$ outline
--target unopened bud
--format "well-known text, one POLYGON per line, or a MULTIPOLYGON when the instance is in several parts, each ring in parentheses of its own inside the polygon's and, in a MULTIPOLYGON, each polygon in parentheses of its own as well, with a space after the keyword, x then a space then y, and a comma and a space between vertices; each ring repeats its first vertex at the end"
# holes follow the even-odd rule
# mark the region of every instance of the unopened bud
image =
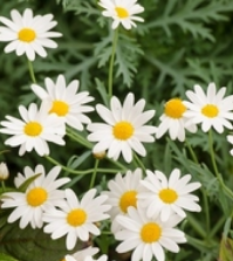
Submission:
POLYGON ((103 152, 95 153, 93 153, 93 155, 96 159, 100 159, 99 160, 104 158, 106 154, 106 153, 104 150, 103 152))
POLYGON ((1 181, 6 180, 9 176, 9 171, 7 165, 3 162, 1 163, 0 164, 0 179, 1 181))

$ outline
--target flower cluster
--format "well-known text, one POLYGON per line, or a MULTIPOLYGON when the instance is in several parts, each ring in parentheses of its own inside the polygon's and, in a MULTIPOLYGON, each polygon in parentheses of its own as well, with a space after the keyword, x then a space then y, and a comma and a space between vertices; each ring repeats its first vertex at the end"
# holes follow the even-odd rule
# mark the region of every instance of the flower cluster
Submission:
MULTIPOLYGON (((182 175, 182 167, 173 169, 168 178, 160 169, 151 170, 141 162, 140 157, 147 157, 146 143, 156 147, 156 141, 168 132, 171 140, 186 141, 186 132, 197 133, 199 123, 204 133, 213 129, 221 135, 225 129, 233 130, 233 95, 226 96, 226 87, 217 90, 215 83, 209 83, 206 93, 199 84, 194 86, 194 91, 188 90, 184 98, 173 98, 165 103, 163 114, 159 117, 160 122, 157 127, 154 120, 156 112, 154 108, 147 110, 146 100, 142 98, 136 100, 134 92, 129 92, 124 99, 111 94, 105 105, 98 103, 95 107, 88 104, 95 99, 86 91, 80 91, 78 79, 67 83, 64 75, 60 73, 55 80, 49 77, 45 78, 43 87, 34 80, 30 87, 41 103, 31 103, 27 106, 19 105, 19 118, 8 115, 0 123, 0 133, 12 136, 5 140, 5 145, 19 148, 19 155, 22 156, 27 152, 35 151, 41 157, 50 155, 49 142, 65 147, 65 135, 92 150, 96 158, 94 168, 86 172, 92 174, 89 190, 77 196, 77 188, 72 189, 71 178, 59 176, 62 169, 77 174, 84 174, 58 163, 47 174, 43 165, 39 164, 33 169, 28 166, 14 178, 14 191, 1 189, 1 210, 12 209, 7 219, 9 224, 19 221, 19 227, 23 229, 30 225, 33 229, 40 229, 54 240, 64 237, 66 241, 66 250, 75 251, 79 241, 86 242, 102 234, 99 222, 110 220, 110 226, 107 221, 104 226, 109 228, 115 239, 120 242, 116 249, 118 253, 130 252, 132 261, 151 261, 154 257, 159 261, 165 261, 165 251, 179 252, 179 245, 187 241, 184 232, 178 227, 187 217, 187 212, 200 212, 199 197, 192 193, 202 186, 198 181, 191 182, 191 174, 182 175), (109 162, 126 171, 108 169, 105 173, 110 172, 116 173, 115 177, 107 182, 108 189, 96 188, 94 183, 100 159, 103 154, 109 162), (96 122, 86 115, 90 112, 96 113, 101 122, 96 122)), ((37 54, 44 58, 47 54, 45 47, 56 48, 57 44, 49 38, 60 37, 61 33, 49 31, 56 25, 51 14, 33 16, 32 9, 26 9, 22 15, 16 10, 11 10, 11 20, 0 16, 0 22, 4 24, 0 29, 0 41, 10 42, 4 49, 6 53, 15 51, 18 56, 26 54, 30 64, 37 54)), ((143 22, 143 18, 136 16, 145 10, 136 0, 100 0, 98 4, 103 8, 102 15, 114 19, 111 26, 114 30, 121 25, 128 30, 137 26, 135 22, 143 22)), ((94 261, 94 255, 99 252, 99 248, 89 247, 72 254, 65 255, 62 261, 94 261)), ((5 163, 0 163, 0 181, 4 184, 10 173, 5 163)), ((98 256, 97 261, 107 261, 107 255, 98 256)), ((220 187, 224 189, 224 183, 217 171, 220 187)), ((233 144, 233 135, 227 135, 227 141, 233 144)), ((114 54, 113 52, 110 65, 113 65, 114 54)), ((111 83, 111 72, 113 68, 110 68, 109 78, 111 83)), ((31 66, 30 73, 34 75, 31 66)), ((233 149, 229 152, 233 155, 233 149)))
POLYGON ((124 253, 128 251, 133 250, 131 261, 139 260, 150 261, 154 255, 158 261, 166 260, 163 248, 175 253, 179 251, 178 243, 184 243, 186 240, 184 233, 175 227, 179 223, 187 216, 184 210, 197 212, 201 210, 200 206, 196 203, 200 200, 196 196, 190 193, 197 189, 202 185, 198 182, 189 183, 192 176, 188 174, 181 177, 180 169, 174 169, 168 179, 162 172, 158 171, 153 172, 147 169, 147 175, 143 180, 141 168, 134 171, 128 171, 123 177, 119 172, 114 180, 109 181, 108 185, 109 191, 103 192, 109 196, 108 202, 112 205, 111 213, 112 226, 112 230, 117 240, 124 241, 115 249, 120 253, 124 253))

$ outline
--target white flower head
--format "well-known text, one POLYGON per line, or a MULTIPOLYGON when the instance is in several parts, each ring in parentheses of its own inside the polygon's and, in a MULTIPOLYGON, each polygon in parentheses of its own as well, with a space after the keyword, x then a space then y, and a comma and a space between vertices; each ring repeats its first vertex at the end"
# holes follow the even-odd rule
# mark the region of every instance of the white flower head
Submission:
POLYGON ((142 170, 138 168, 134 171, 130 171, 129 169, 123 177, 119 172, 116 176, 114 180, 109 180, 108 185, 109 191, 104 191, 103 193, 108 195, 108 201, 107 201, 112 207, 110 211, 111 218, 112 220, 112 224, 111 228, 114 234, 120 227, 119 224, 115 219, 118 214, 127 214, 128 207, 137 207, 137 196, 140 192, 144 191, 143 187, 140 182, 142 179, 142 170))
POLYGON ((83 123, 88 124, 92 121, 84 114, 87 112, 93 111, 94 109, 93 107, 85 105, 85 104, 94 100, 94 97, 89 96, 89 92, 85 91, 77 93, 79 86, 79 81, 77 80, 71 81, 67 87, 64 75, 59 75, 56 82, 53 82, 50 78, 46 78, 45 81, 46 90, 36 84, 32 84, 31 88, 34 92, 42 101, 46 101, 49 103, 48 108, 50 113, 55 113, 58 117, 63 118, 66 124, 78 130, 83 130, 83 123))
POLYGON ((92 132, 88 137, 88 140, 94 142, 98 142, 93 149, 93 153, 97 153, 108 150, 107 155, 110 158, 117 160, 121 152, 126 162, 131 162, 133 158, 132 151, 133 150, 143 157, 147 154, 142 142, 154 142, 155 138, 151 135, 156 132, 156 127, 144 125, 147 122, 154 116, 155 112, 154 110, 143 112, 145 105, 145 100, 141 99, 134 105, 134 95, 130 92, 125 99, 122 106, 119 99, 114 96, 112 97, 110 102, 111 110, 100 104, 95 107, 99 115, 106 123, 92 123, 87 126, 87 129, 92 132))
POLYGON ((4 17, 0 17, 0 21, 6 26, 0 26, 0 41, 7 42, 11 42, 5 47, 4 52, 9 53, 15 51, 18 56, 26 54, 27 58, 32 61, 35 59, 35 55, 37 54, 42 57, 46 57, 47 53, 44 47, 49 48, 56 48, 58 44, 49 38, 59 37, 63 34, 57 32, 49 31, 51 29, 56 26, 57 22, 52 20, 54 15, 48 14, 43 16, 39 15, 33 17, 33 12, 30 8, 26 8, 22 16, 16 9, 11 11, 11 20, 4 17))
POLYGON ((42 103, 40 108, 38 109, 37 105, 32 102, 29 106, 28 110, 22 105, 19 106, 19 112, 22 120, 11 116, 6 116, 7 121, 3 121, 0 123, 4 128, 0 128, 0 132, 13 136, 9 138, 5 141, 5 144, 14 147, 20 146, 19 155, 22 156, 26 151, 30 152, 34 149, 40 156, 49 155, 49 148, 47 142, 51 142, 55 143, 59 145, 65 145, 65 141, 62 139, 65 134, 65 128, 64 121, 58 118, 56 115, 47 113, 47 105, 42 103))
POLYGON ((147 176, 145 180, 141 181, 142 185, 149 191, 144 193, 140 193, 138 197, 142 200, 142 204, 146 209, 146 213, 148 217, 155 217, 160 216, 162 221, 167 221, 171 214, 175 213, 182 218, 186 217, 186 214, 183 209, 190 211, 198 212, 201 211, 201 208, 196 202, 200 201, 198 197, 189 193, 199 188, 202 185, 198 182, 187 183, 191 180, 191 175, 189 174, 180 177, 180 169, 174 169, 168 179, 162 172, 158 171, 152 172, 147 169, 147 176))
POLYGON ((223 87, 217 91, 214 83, 210 83, 207 89, 207 93, 205 94, 202 88, 198 85, 194 85, 194 92, 190 90, 186 92, 186 96, 188 97, 191 102, 183 102, 187 106, 189 110, 186 115, 189 119, 186 124, 186 126, 193 124, 197 124, 201 123, 202 130, 205 132, 209 131, 212 127, 219 133, 223 132, 225 127, 229 129, 233 129, 232 123, 228 120, 233 120, 233 112, 229 112, 233 110, 233 95, 228 96, 224 98, 225 93, 227 88, 223 87))
POLYGON ((1 162, 0 165, 0 181, 5 180, 9 177, 9 171, 7 166, 5 162, 1 162))
POLYGON ((97 196, 99 197, 94 198, 96 194, 96 189, 92 189, 87 192, 83 197, 81 201, 77 198, 74 192, 70 189, 66 189, 65 192, 67 201, 64 201, 63 204, 60 204, 59 209, 55 210, 47 211, 43 217, 44 221, 48 223, 44 228, 44 232, 51 234, 51 239, 56 239, 67 235, 66 240, 66 246, 69 251, 74 248, 78 238, 82 241, 87 241, 89 238, 89 233, 96 235, 100 235, 100 230, 94 223, 108 218, 110 216, 104 212, 108 211, 112 207, 109 205, 105 205, 104 203, 107 199, 107 195, 97 196))
POLYGON ((185 122, 187 121, 187 117, 185 117, 185 113, 187 112, 187 108, 184 104, 182 100, 178 98, 174 98, 170 100, 165 104, 164 112, 160 118, 161 122, 156 133, 156 138, 158 139, 162 137, 164 135, 166 131, 169 131, 169 134, 172 140, 178 139, 179 141, 183 142, 185 139, 185 129, 193 133, 197 131, 197 129, 196 125, 185 126, 185 122))
POLYGON ((12 223, 19 219, 20 219, 20 228, 22 229, 26 227, 30 222, 32 228, 41 228, 43 224, 43 220, 42 218, 44 211, 52 209, 61 204, 65 196, 64 191, 57 189, 71 180, 68 178, 63 178, 57 179, 61 169, 59 166, 52 168, 49 173, 45 176, 45 171, 43 165, 37 165, 36 169, 41 175, 34 180, 28 187, 25 193, 21 192, 8 192, 3 194, 1 208, 15 208, 8 218, 8 222, 12 223))
POLYGON ((179 252, 179 248, 178 243, 185 243, 186 239, 184 233, 178 229, 174 228, 181 220, 177 215, 171 215, 169 219, 165 222, 162 222, 158 216, 156 219, 148 218, 145 214, 144 209, 140 208, 136 209, 131 206, 128 211, 128 215, 126 216, 118 215, 117 220, 124 229, 117 232, 115 236, 117 240, 121 240, 122 241, 115 250, 119 253, 124 253, 133 250, 131 257, 131 261, 151 261, 154 256, 158 261, 164 261, 165 257, 164 248, 170 251, 175 253, 179 252))
POLYGON ((145 20, 140 17, 136 15, 144 11, 144 9, 141 5, 137 4, 137 0, 126 0, 128 1, 122 0, 100 0, 99 5, 103 7, 105 10, 101 13, 106 17, 110 17, 114 20, 112 24, 112 29, 116 29, 119 25, 120 24, 122 24, 124 28, 128 30, 132 28, 137 26, 135 22, 134 21, 142 22, 145 20))
POLYGON ((92 246, 88 247, 79 251, 78 251, 71 255, 66 255, 64 259, 64 261, 83 261, 87 258, 86 257, 92 256, 99 252, 99 249, 95 247, 90 247, 92 246))

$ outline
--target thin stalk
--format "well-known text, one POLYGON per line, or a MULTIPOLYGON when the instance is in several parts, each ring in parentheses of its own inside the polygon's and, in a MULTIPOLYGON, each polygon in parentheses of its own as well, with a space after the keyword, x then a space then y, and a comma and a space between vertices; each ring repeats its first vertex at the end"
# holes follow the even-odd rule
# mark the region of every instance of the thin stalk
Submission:
POLYGON ((80 135, 76 132, 75 132, 69 128, 67 128, 67 136, 68 136, 72 139, 76 141, 84 146, 89 149, 93 148, 92 147, 92 144, 86 139, 80 135))
POLYGON ((28 67, 31 79, 33 83, 36 83, 36 80, 33 68, 32 63, 29 59, 28 62, 28 67))
POLYGON ((196 164, 199 164, 198 160, 195 153, 194 152, 191 146, 188 142, 187 139, 185 142, 187 146, 193 160, 196 164))
POLYGON ((6 191, 5 182, 3 181, 1 181, 2 191, 5 192, 6 191))
POLYGON ((146 169, 144 165, 137 155, 136 154, 135 152, 134 155, 135 160, 140 168, 145 172, 143 173, 146 173, 146 169))
POLYGON ((94 187, 94 185, 97 173, 98 169, 99 161, 98 158, 95 162, 94 169, 91 179, 90 185, 90 189, 94 187))
MULTIPOLYGON (((45 156, 46 159, 53 164, 57 166, 59 166, 65 171, 73 174, 82 175, 93 173, 95 170, 95 168, 88 169, 83 171, 84 170, 79 170, 79 171, 71 169, 70 168, 63 165, 54 159, 48 156, 45 156)), ((96 171, 104 173, 114 173, 114 174, 120 171, 121 170, 115 169, 98 168, 97 169, 96 171)))
POLYGON ((213 147, 213 143, 212 132, 210 129, 209 134, 209 149, 212 163, 215 174, 218 180, 220 185, 227 196, 232 200, 233 200, 233 192, 225 185, 221 175, 218 170, 217 163, 216 165, 215 155, 213 147))
POLYGON ((117 43, 118 39, 118 30, 117 28, 114 32, 112 48, 112 51, 109 65, 108 82, 108 90, 109 98, 113 97, 112 96, 112 92, 113 78, 113 71, 114 61, 116 50, 117 43))

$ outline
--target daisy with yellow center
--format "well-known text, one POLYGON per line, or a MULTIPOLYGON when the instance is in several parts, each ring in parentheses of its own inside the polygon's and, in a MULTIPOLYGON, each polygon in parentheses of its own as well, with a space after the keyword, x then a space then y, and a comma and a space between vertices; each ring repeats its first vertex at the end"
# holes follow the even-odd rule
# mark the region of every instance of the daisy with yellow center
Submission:
POLYGON ((99 5, 106 9, 102 12, 103 16, 107 17, 111 17, 113 19, 112 28, 112 29, 116 29, 120 24, 122 24, 124 28, 128 30, 132 28, 137 26, 135 22, 134 21, 142 22, 145 20, 140 17, 136 15, 144 11, 144 9, 141 5, 137 4, 137 0, 126 0, 128 1, 116 0, 112 1, 106 0, 100 0, 99 5))
POLYGON ((168 220, 171 214, 175 213, 183 219, 186 215, 184 210, 198 212, 201 210, 200 206, 196 203, 200 200, 198 197, 190 193, 199 188, 202 185, 198 182, 188 183, 191 179, 191 175, 189 174, 180 177, 180 169, 174 169, 168 179, 162 172, 158 171, 152 172, 147 169, 147 176, 145 180, 141 181, 142 185, 147 189, 147 191, 139 194, 138 199, 139 197, 140 204, 146 208, 146 213, 148 217, 155 217, 160 216, 161 220, 164 221, 168 220))
POLYGON ((77 198, 74 192, 70 189, 65 189, 66 200, 60 205, 58 210, 49 210, 43 215, 43 220, 48 223, 44 228, 44 232, 51 234, 51 239, 56 239, 62 237, 66 235, 66 246, 69 251, 74 248, 78 239, 82 241, 88 241, 89 237, 89 233, 96 235, 100 235, 100 230, 95 224, 95 223, 108 218, 110 216, 104 212, 108 211, 112 207, 109 205, 105 205, 104 203, 107 199, 107 195, 97 196, 99 197, 94 198, 96 194, 96 189, 89 190, 84 196, 81 201, 77 198))
POLYGON ((193 133, 197 131, 196 125, 191 125, 187 127, 185 125, 186 120, 187 122, 187 117, 185 117, 186 111, 187 113, 187 108, 184 104, 182 100, 178 98, 174 98, 170 100, 165 104, 164 112, 160 119, 161 122, 156 133, 156 137, 157 139, 161 138, 168 130, 171 138, 173 140, 177 139, 182 142, 185 140, 185 129, 193 133))
POLYGON ((65 134, 65 127, 64 122, 53 114, 47 114, 47 103, 42 103, 39 109, 36 104, 33 103, 29 105, 28 111, 25 106, 19 105, 19 112, 22 118, 22 120, 16 118, 11 116, 6 116, 7 121, 3 121, 0 123, 4 128, 0 128, 0 132, 13 136, 5 141, 5 144, 14 147, 20 146, 19 155, 22 156, 26 151, 30 152, 34 149, 40 156, 49 155, 49 149, 47 141, 55 143, 59 145, 65 145, 65 141, 62 139, 65 134))
POLYGON ((87 128, 92 133, 88 136, 88 140, 94 142, 98 142, 93 149, 93 153, 99 153, 108 150, 107 155, 110 158, 117 160, 122 152, 125 162, 131 162, 133 157, 132 154, 132 150, 133 150, 143 157, 147 154, 142 142, 154 142, 154 137, 151 135, 156 132, 156 128, 152 126, 144 125, 147 122, 154 116, 155 112, 154 110, 143 112, 145 105, 145 99, 140 100, 134 105, 134 95, 130 92, 125 99, 123 106, 117 97, 112 97, 110 102, 111 110, 102 105, 98 104, 96 108, 98 115, 107 123, 90 123, 87 128))
POLYGON ((117 222, 122 226, 122 230, 118 231, 115 236, 117 240, 124 241, 120 243, 116 249, 117 253, 125 253, 132 250, 131 261, 138 261, 140 260, 145 261, 151 261, 155 257, 159 261, 165 261, 165 257, 164 248, 170 251, 175 253, 179 252, 179 248, 178 243, 185 243, 186 239, 184 233, 178 229, 174 228, 181 220, 178 216, 173 214, 169 218, 166 222, 162 222, 159 217, 155 218, 148 218, 145 214, 144 209, 140 207, 136 209, 131 207, 130 207, 126 216, 119 215, 117 218, 117 222))
POLYGON ((93 96, 92 98, 87 91, 79 92, 78 94, 79 85, 79 81, 75 80, 71 81, 67 86, 66 81, 64 75, 59 75, 55 83, 50 78, 46 78, 45 81, 46 90, 40 86, 33 83, 31 87, 34 92, 42 101, 45 101, 49 103, 48 109, 48 113, 51 114, 53 113, 65 121, 66 124, 78 130, 83 131, 83 124, 88 124, 92 121, 84 114, 94 110, 92 107, 85 104, 94 100, 93 96))
POLYGON ((22 16, 16 9, 11 11, 11 20, 4 17, 0 17, 0 21, 6 26, 0 26, 0 41, 7 42, 11 42, 5 47, 4 52, 9 53, 15 51, 18 56, 26 54, 27 58, 32 61, 35 59, 35 55, 37 54, 42 57, 46 57, 47 53, 44 47, 49 48, 56 48, 58 44, 49 38, 57 37, 61 37, 61 33, 50 31, 49 30, 56 26, 57 22, 53 21, 53 15, 49 14, 42 16, 33 16, 32 9, 26 8, 22 16))
POLYGON ((34 180, 28 187, 25 193, 21 192, 9 192, 3 194, 2 203, 1 208, 15 208, 8 218, 8 222, 12 223, 19 219, 20 219, 19 225, 21 229, 25 228, 29 224, 34 228, 41 228, 43 224, 42 216, 45 210, 50 209, 54 209, 62 203, 65 196, 64 191, 57 189, 70 181, 70 178, 63 178, 57 179, 58 176, 61 170, 59 166, 52 168, 49 173, 45 176, 45 171, 43 165, 37 165, 35 169, 34 175, 42 174, 34 180))
POLYGON ((110 211, 111 219, 112 220, 111 227, 112 232, 114 233, 120 229, 119 223, 115 219, 117 215, 122 214, 127 214, 128 207, 137 207, 137 195, 144 190, 140 182, 142 179, 142 170, 138 168, 134 171, 129 170, 122 176, 120 172, 116 176, 114 180, 109 180, 108 185, 109 191, 104 191, 103 193, 108 195, 108 202, 112 207, 110 211))
POLYGON ((233 120, 233 113, 231 112, 233 109, 233 95, 228 96, 224 98, 225 93, 227 88, 223 87, 217 91, 214 83, 210 83, 207 89, 207 93, 205 94, 202 88, 198 85, 194 85, 194 91, 187 91, 185 95, 189 98, 190 102, 184 102, 189 110, 185 115, 189 118, 185 125, 188 126, 191 124, 197 124, 201 123, 202 130, 205 132, 209 131, 213 127, 218 133, 222 133, 224 131, 224 127, 228 129, 233 129, 233 126, 230 120, 233 120))

